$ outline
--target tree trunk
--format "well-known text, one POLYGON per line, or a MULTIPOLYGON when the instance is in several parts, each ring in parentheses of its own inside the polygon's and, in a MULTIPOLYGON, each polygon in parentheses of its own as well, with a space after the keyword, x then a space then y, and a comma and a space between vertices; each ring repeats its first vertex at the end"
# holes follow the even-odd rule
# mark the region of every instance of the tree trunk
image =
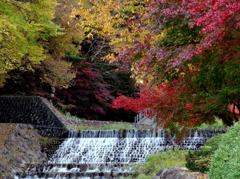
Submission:
POLYGON ((223 123, 227 125, 228 126, 232 126, 233 124, 234 119, 232 119, 232 117, 224 113, 225 114, 221 113, 223 114, 217 114, 218 117, 222 119, 223 123))

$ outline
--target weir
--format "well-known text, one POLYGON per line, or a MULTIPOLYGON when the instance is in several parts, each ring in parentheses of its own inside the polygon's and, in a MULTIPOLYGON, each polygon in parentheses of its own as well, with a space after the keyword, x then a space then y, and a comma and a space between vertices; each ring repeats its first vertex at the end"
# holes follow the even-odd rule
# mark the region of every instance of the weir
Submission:
POLYGON ((26 178, 26 179, 39 178, 60 178, 58 179, 79 178, 87 179, 98 178, 107 179, 114 178, 116 179, 122 176, 127 176, 131 174, 131 164, 145 162, 146 157, 151 154, 169 149, 178 148, 184 150, 198 150, 205 143, 207 139, 215 135, 226 132, 225 130, 206 130, 190 131, 188 136, 182 141, 176 144, 176 136, 168 134, 165 130, 158 129, 157 131, 153 130, 94 130, 70 131, 68 136, 50 158, 46 165, 41 166, 29 167, 25 173, 20 174, 16 174, 15 179, 26 178))

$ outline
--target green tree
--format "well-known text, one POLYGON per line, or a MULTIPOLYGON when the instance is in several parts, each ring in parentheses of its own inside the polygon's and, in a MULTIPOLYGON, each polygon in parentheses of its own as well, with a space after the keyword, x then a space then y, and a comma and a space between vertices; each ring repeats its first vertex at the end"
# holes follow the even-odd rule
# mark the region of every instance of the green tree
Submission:
POLYGON ((61 28, 53 23, 51 20, 53 19, 53 9, 56 4, 56 1, 42 1, 38 3, 24 2, 12 0, 5 0, 0 2, 0 39, 1 43, 0 54, 0 64, 1 68, 0 70, 1 78, 0 85, 3 85, 9 71, 18 68, 22 70, 33 70, 33 65, 40 64, 41 61, 46 58, 45 51, 43 47, 42 42, 46 41, 50 37, 62 34, 61 33, 61 28))
MULTIPOLYGON (((15 70, 22 74, 27 71, 31 72, 40 71, 45 74, 40 75, 41 81, 46 82, 53 86, 59 85, 57 86, 67 87, 70 79, 74 78, 74 74, 68 69, 71 67, 71 63, 62 61, 61 58, 64 54, 65 51, 73 51, 74 45, 70 43, 72 39, 66 36, 66 31, 61 26, 53 22, 55 15, 55 7, 58 5, 56 0, 27 1, 9 0, 4 0, 0 2, 0 78, 0 86, 3 86, 7 78, 11 76, 10 73, 15 70), (62 78, 64 72, 66 78, 62 78)), ((78 50, 74 49, 75 53, 78 50)))

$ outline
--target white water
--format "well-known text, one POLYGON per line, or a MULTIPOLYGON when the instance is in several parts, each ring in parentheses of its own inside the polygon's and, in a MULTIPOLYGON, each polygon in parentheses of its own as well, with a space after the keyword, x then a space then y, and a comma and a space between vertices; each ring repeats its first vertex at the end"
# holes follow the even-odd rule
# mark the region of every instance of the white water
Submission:
MULTIPOLYGON (((28 170, 28 176, 24 177, 15 177, 18 178, 25 178, 29 179, 36 178, 80 178, 84 179, 89 178, 93 178, 96 176, 104 176, 104 178, 115 178, 112 173, 127 174, 131 171, 131 166, 128 164, 135 163, 140 163, 145 162, 147 156, 154 153, 165 150, 167 148, 171 148, 175 147, 175 136, 165 137, 166 135, 164 130, 159 130, 157 134, 152 130, 134 130, 126 131, 110 130, 108 131, 70 131, 68 138, 65 139, 49 160, 47 165, 43 167, 41 171, 42 175, 37 175, 33 173, 38 173, 36 168, 32 168, 28 170), (97 174, 95 176, 91 174, 97 174)), ((182 149, 193 150, 197 150, 199 146, 204 144, 208 137, 196 132, 183 140, 180 146, 182 149)))
POLYGON ((87 164, 113 164, 117 163, 126 164, 133 162, 135 163, 144 162, 146 157, 151 154, 155 152, 160 151, 165 149, 164 144, 164 140, 161 138, 125 138, 121 139, 117 138, 69 138, 64 141, 48 163, 51 164, 87 164))

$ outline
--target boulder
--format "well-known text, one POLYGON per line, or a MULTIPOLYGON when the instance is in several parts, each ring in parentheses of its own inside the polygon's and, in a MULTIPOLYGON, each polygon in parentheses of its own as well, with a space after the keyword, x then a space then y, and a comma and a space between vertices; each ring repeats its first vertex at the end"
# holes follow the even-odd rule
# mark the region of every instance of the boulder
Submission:
POLYGON ((155 179, 197 179, 194 176, 190 175, 186 175, 185 173, 189 171, 186 167, 172 167, 170 168, 165 168, 160 170, 155 177, 152 178, 155 179))

